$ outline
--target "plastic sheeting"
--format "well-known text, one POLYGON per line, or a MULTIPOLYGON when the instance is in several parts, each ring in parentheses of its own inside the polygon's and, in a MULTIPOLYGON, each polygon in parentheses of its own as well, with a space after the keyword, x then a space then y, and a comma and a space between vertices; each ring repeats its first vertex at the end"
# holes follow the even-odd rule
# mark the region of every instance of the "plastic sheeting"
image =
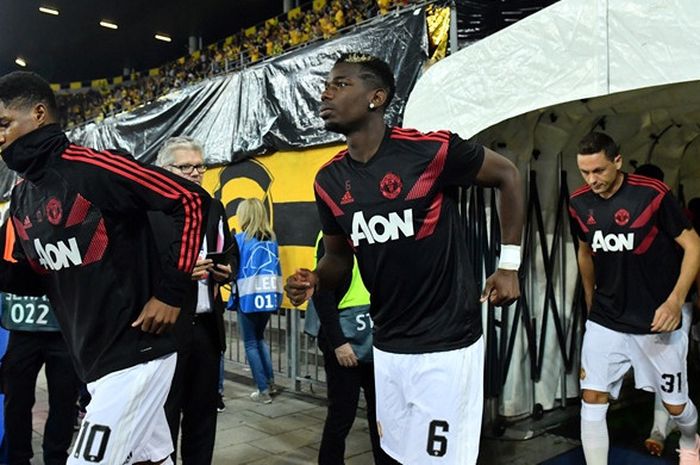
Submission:
POLYGON ((173 134, 186 134, 204 143, 207 164, 228 164, 254 155, 295 148, 302 148, 340 141, 339 135, 324 130, 318 111, 323 81, 340 53, 348 51, 363 51, 383 58, 393 67, 397 83, 396 98, 387 114, 388 121, 395 123, 400 120, 407 97, 415 82, 427 55, 427 40, 425 15, 421 9, 398 15, 380 17, 355 31, 332 40, 309 45, 297 51, 226 76, 206 81, 183 91, 170 94, 154 104, 133 112, 83 127, 72 134, 74 140, 98 148, 117 144, 139 158, 152 159, 164 139, 173 134))
MULTIPOLYGON (((323 81, 341 52, 360 51, 373 54, 385 60, 392 66, 397 83, 396 94, 386 116, 389 124, 400 123, 408 95, 415 83, 427 58, 428 45, 425 14, 422 7, 397 14, 378 17, 354 31, 334 39, 312 44, 291 53, 232 74, 208 80, 162 97, 155 102, 130 112, 114 116, 97 123, 91 123, 71 131, 70 138, 75 142, 98 149, 121 148, 148 162, 154 160, 159 148, 166 139, 174 135, 189 135, 204 144, 207 165, 226 164, 256 155, 341 141, 340 135, 326 131, 318 114, 319 100, 323 81)), ((14 182, 14 175, 2 164, 0 171, 0 191, 6 199, 14 182)))
MULTIPOLYGON (((551 245, 560 166, 568 172, 568 185, 572 190, 583 183, 575 164, 576 143, 594 127, 609 132, 620 144, 626 170, 632 170, 629 161, 657 163, 666 173, 666 181, 677 191, 682 183, 686 199, 700 195, 700 77, 700 11, 695 0, 563 0, 437 63, 424 74, 409 98, 404 125, 424 130, 449 128, 464 137, 471 137, 514 160, 523 173, 534 169, 545 214, 546 241, 551 245)), ((562 360, 550 320, 544 348, 546 354, 540 381, 531 382, 527 342, 521 330, 499 404, 501 415, 516 416, 530 413, 537 402, 547 410, 557 405, 557 398, 575 396, 578 392, 577 369, 566 375, 562 372, 562 360)), ((563 263, 558 263, 554 286, 563 318, 570 320, 570 308, 576 274, 576 259, 569 241, 563 263)), ((539 335, 543 324, 541 311, 545 290, 544 268, 539 258, 531 263, 533 278, 525 290, 529 295, 539 335)))
POLYGON ((441 61, 429 69, 416 85, 406 108, 405 125, 427 130, 448 127, 465 137, 470 137, 493 125, 515 116, 560 103, 641 88, 700 79, 700 26, 700 11, 695 0, 565 0, 557 3, 441 61))

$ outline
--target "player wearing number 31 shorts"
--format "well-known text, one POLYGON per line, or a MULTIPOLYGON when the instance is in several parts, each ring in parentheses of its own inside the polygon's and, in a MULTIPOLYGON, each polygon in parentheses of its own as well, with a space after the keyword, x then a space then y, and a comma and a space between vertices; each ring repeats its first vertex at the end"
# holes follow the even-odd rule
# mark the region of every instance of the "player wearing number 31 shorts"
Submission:
POLYGON ((570 213, 579 241, 578 260, 589 314, 582 350, 581 375, 582 400, 581 419, 581 439, 587 465, 607 465, 609 444, 606 419, 609 397, 618 397, 624 374, 632 367, 637 388, 656 392, 680 430, 680 465, 699 465, 700 439, 697 434, 697 410, 688 396, 687 369, 688 333, 680 329, 682 305, 700 267, 700 239, 690 225, 668 187, 661 181, 621 171, 622 159, 615 141, 606 134, 594 132, 581 139, 576 162, 586 184, 571 195, 570 213))

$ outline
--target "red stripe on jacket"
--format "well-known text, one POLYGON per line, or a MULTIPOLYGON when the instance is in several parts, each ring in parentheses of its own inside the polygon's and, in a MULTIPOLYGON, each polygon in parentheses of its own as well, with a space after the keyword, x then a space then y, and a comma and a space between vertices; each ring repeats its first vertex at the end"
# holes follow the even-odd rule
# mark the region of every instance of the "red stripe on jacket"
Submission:
POLYGON ((178 270, 190 273, 199 250, 195 247, 202 223, 201 202, 199 196, 191 192, 173 180, 155 171, 146 169, 137 163, 124 157, 114 155, 109 152, 96 152, 90 149, 71 144, 62 155, 64 159, 86 163, 98 166, 134 182, 161 196, 171 199, 181 199, 185 215, 181 244, 177 265, 178 270))

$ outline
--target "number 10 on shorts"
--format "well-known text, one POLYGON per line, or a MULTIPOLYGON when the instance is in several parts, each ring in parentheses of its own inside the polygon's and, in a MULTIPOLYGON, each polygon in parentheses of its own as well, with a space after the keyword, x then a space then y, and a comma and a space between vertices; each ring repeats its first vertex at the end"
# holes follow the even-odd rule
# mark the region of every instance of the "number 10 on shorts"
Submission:
POLYGON ((111 431, 109 427, 97 424, 92 425, 87 421, 83 421, 79 435, 74 448, 73 454, 75 458, 79 458, 82 451, 83 458, 86 462, 97 463, 101 462, 104 457, 111 431))
POLYGON ((446 453, 448 444, 447 437, 443 434, 449 432, 449 425, 447 421, 441 420, 434 420, 429 423, 429 428, 427 446, 427 453, 432 456, 437 457, 443 457, 446 453))

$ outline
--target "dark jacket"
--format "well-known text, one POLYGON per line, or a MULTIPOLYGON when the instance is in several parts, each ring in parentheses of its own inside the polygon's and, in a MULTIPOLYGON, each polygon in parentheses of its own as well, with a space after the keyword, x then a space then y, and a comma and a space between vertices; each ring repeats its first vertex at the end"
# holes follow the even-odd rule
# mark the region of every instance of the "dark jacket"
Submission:
POLYGON ((93 381, 109 373, 161 357, 175 350, 173 334, 155 335, 131 327, 148 300, 154 296, 167 304, 180 307, 201 243, 202 221, 208 209, 210 197, 204 190, 163 170, 146 166, 126 155, 105 151, 97 151, 71 144, 57 125, 49 125, 36 130, 15 141, 2 155, 9 168, 17 172, 23 179, 12 191, 10 214, 20 251, 17 265, 0 260, 0 290, 23 295, 48 295, 75 363, 78 374, 86 382, 93 381), (162 211, 172 218, 177 235, 169 244, 166 260, 159 257, 147 215, 147 211, 162 211))
MULTIPOLYGON (((238 250, 229 229, 224 206, 219 199, 212 199, 205 227, 206 250, 210 252, 218 251, 216 247, 220 220, 223 226, 223 246, 221 250, 227 250, 232 247, 231 262, 233 273, 238 267, 238 250)), ((190 280, 187 284, 180 315, 176 323, 174 331, 177 339, 178 347, 188 346, 192 338, 192 320, 196 311, 198 294, 198 282, 190 280)), ((222 352, 226 350, 226 343, 223 317, 225 305, 221 297, 221 286, 232 283, 230 279, 226 282, 217 283, 211 274, 208 279, 209 303, 214 317, 216 334, 211 335, 217 341, 222 352)), ((152 212, 149 216, 155 236, 158 240, 158 248, 164 252, 176 231, 171 218, 159 212, 152 212), (169 237, 168 241, 163 239, 169 237)))

